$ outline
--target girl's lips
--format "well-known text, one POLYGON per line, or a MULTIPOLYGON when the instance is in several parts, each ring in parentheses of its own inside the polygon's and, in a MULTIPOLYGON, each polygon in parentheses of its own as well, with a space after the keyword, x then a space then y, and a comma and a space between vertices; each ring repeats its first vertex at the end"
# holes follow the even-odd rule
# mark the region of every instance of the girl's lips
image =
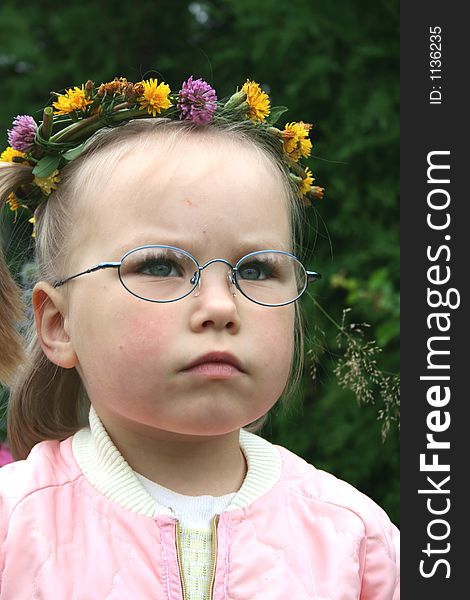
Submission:
POLYGON ((238 375, 242 373, 238 368, 231 364, 224 362, 216 361, 218 362, 207 362, 196 365, 184 371, 185 372, 210 378, 225 379, 238 375))
POLYGON ((228 374, 228 368, 232 366, 232 372, 238 371, 239 372, 245 372, 238 358, 227 352, 214 351, 206 354, 192 361, 183 371, 191 371, 198 367, 203 366, 206 372, 208 373, 208 365, 210 365, 212 369, 219 369, 218 373, 222 373, 222 369, 223 367, 228 374))

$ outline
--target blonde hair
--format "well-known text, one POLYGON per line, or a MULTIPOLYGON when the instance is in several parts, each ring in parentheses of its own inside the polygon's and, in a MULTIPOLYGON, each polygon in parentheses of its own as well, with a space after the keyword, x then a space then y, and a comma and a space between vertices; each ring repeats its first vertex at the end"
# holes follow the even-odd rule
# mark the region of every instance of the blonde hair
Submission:
MULTIPOLYGON (((36 259, 39 280, 50 282, 60 278, 67 263, 69 248, 66 242, 73 227, 78 196, 83 193, 83 184, 94 180, 92 176, 103 166, 116 166, 129 149, 131 142, 138 143, 139 152, 144 152, 145 146, 156 135, 165 134, 166 143, 176 143, 185 136, 213 132, 249 144, 269 158, 281 176, 289 203, 293 250, 297 255, 302 246, 303 209, 298 199, 296 187, 292 182, 282 158, 281 146, 263 131, 246 122, 214 124, 198 127, 187 121, 173 121, 166 119, 145 119, 132 121, 119 127, 101 129, 89 141, 84 152, 61 171, 61 181, 56 191, 36 211, 36 259)), ((0 344, 3 350, 0 360, 0 380, 10 386, 10 397, 8 405, 8 437, 11 450, 16 459, 25 458, 36 443, 50 439, 64 439, 85 425, 89 401, 77 371, 60 367, 49 361, 42 350, 37 337, 35 323, 30 324, 24 341, 20 337, 17 326, 24 314, 21 291, 14 281, 0 251, 0 344)), ((295 303, 294 353, 289 376, 280 401, 287 405, 295 393, 303 371, 304 349, 303 327, 300 306, 295 303)), ((0 212, 11 192, 33 179, 30 167, 14 163, 0 163, 0 212)), ((248 426, 253 432, 259 430, 266 421, 267 414, 248 426)))

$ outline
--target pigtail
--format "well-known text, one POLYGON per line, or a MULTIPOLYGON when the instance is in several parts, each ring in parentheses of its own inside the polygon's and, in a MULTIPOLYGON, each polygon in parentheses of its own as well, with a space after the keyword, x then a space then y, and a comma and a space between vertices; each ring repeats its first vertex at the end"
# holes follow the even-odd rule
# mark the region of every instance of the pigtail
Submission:
MULTIPOLYGON (((11 451, 15 459, 26 458, 33 446, 41 441, 55 439, 62 440, 72 435, 86 423, 81 423, 81 404, 88 406, 79 376, 75 369, 64 369, 50 362, 44 354, 38 340, 33 323, 29 335, 30 340, 26 353, 26 358, 20 367, 11 390, 8 408, 8 438, 11 451)), ((84 416, 89 410, 83 409, 84 416)))
MULTIPOLYGON (((24 305, 20 289, 14 280, 6 263, 2 248, 0 254, 0 346, 0 382, 7 384, 11 381, 13 374, 19 363, 23 360, 24 356, 20 335, 17 328, 24 315, 24 305)), ((10 195, 21 185, 31 182, 33 178, 30 167, 20 164, 2 162, 0 166, 0 214, 4 208, 10 195)))
POLYGON ((17 365, 23 358, 23 353, 20 336, 17 330, 17 325, 20 321, 22 317, 24 308, 21 296, 21 292, 12 277, 7 266, 2 252, 0 252, 0 306, 2 307, 0 313, 0 345, 1 349, 0 358, 0 382, 8 384, 17 365))

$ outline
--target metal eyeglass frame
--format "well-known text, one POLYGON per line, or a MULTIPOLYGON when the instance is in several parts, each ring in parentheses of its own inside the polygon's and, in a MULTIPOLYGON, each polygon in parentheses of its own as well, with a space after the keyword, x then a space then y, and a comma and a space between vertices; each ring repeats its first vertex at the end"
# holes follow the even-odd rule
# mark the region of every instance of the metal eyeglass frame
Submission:
POLYGON ((264 306, 284 306, 295 302, 304 292, 308 284, 316 281, 321 278, 321 274, 314 271, 308 271, 297 257, 291 253, 279 250, 261 250, 252 252, 240 258, 234 267, 228 260, 220 258, 213 259, 200 266, 197 260, 189 252, 173 246, 163 245, 143 245, 135 248, 125 253, 119 262, 108 262, 100 263, 81 272, 58 281, 53 284, 54 288, 60 287, 69 281, 74 279, 82 275, 109 268, 117 268, 120 281, 123 286, 129 293, 138 298, 149 302, 160 303, 166 303, 178 301, 186 297, 196 289, 201 279, 201 272, 209 265, 217 262, 221 262, 228 265, 231 270, 229 277, 230 282, 239 290, 241 294, 254 303, 264 306), (174 250, 185 255, 194 262, 197 270, 189 282, 194 286, 191 290, 182 296, 172 300, 154 300, 140 296, 129 289, 122 280, 120 268, 123 262, 127 256, 137 251, 151 248, 162 248, 174 250), (268 304, 256 301, 244 293, 237 280, 238 266, 249 257, 264 253, 269 252, 280 254, 287 255, 293 258, 302 266, 306 273, 306 282, 304 287, 298 295, 292 300, 288 302, 276 304, 268 304))

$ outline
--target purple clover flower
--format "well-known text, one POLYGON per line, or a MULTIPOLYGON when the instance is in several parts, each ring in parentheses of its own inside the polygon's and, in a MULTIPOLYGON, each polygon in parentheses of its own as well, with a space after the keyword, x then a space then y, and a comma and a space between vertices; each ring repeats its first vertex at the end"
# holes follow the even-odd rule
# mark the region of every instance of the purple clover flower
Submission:
POLYGON ((180 119, 190 120, 198 125, 203 125, 207 123, 211 120, 213 114, 217 107, 217 96, 215 91, 208 83, 201 79, 194 80, 191 75, 188 80, 182 84, 182 88, 179 93, 179 99, 177 107, 181 112, 180 119))
POLYGON ((23 152, 26 152, 30 150, 33 144, 37 128, 37 125, 33 117, 25 115, 19 115, 14 119, 12 128, 8 130, 8 141, 11 147, 15 150, 23 152))

